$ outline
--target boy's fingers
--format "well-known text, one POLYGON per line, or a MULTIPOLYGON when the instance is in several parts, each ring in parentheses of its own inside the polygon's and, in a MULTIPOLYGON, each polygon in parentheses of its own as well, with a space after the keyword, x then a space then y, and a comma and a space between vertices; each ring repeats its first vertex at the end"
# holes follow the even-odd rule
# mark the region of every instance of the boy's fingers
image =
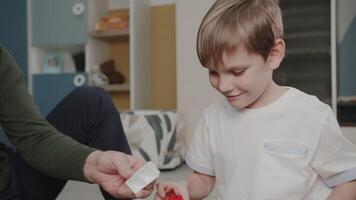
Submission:
POLYGON ((161 186, 163 185, 159 183, 156 185, 157 191, 157 193, 159 197, 163 199, 165 196, 165 191, 163 186, 161 186))
POLYGON ((157 193, 155 196, 155 200, 162 200, 162 199, 157 193))

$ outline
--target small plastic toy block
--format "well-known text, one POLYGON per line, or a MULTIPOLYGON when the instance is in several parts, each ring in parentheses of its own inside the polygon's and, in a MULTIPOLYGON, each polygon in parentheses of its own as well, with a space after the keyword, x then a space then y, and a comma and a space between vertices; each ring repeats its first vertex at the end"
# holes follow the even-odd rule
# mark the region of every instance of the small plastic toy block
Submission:
POLYGON ((172 190, 168 193, 167 198, 168 196, 167 200, 183 200, 183 197, 180 195, 174 194, 176 193, 172 190))

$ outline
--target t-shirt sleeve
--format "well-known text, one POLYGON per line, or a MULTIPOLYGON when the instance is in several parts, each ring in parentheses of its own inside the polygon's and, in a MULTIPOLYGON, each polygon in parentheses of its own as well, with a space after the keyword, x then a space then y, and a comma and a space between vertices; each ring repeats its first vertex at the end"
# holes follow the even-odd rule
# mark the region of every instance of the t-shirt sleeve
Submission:
POLYGON ((185 157, 185 160, 188 166, 189 166, 194 170, 200 173, 212 176, 216 175, 215 174, 212 162, 211 149, 210 150, 211 145, 209 141, 210 141, 208 125, 207 124, 206 118, 203 114, 203 116, 200 120, 195 130, 192 141, 185 157))
POLYGON ((325 122, 323 127, 321 133, 318 146, 313 160, 311 164, 312 166, 324 180, 329 187, 333 187, 356 179, 356 147, 342 135, 342 133, 337 121, 331 109, 329 108, 325 122))

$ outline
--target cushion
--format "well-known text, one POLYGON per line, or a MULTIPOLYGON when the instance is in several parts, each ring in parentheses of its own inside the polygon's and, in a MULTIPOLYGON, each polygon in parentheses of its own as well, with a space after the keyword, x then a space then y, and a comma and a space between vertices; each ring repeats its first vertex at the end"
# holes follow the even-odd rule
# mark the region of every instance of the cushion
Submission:
POLYGON ((122 112, 120 113, 124 130, 133 154, 142 158, 147 161, 151 161, 156 164, 159 169, 173 169, 183 163, 183 155, 185 150, 184 141, 184 137, 182 133, 182 124, 180 115, 174 111, 148 110, 137 110, 139 111, 122 112))

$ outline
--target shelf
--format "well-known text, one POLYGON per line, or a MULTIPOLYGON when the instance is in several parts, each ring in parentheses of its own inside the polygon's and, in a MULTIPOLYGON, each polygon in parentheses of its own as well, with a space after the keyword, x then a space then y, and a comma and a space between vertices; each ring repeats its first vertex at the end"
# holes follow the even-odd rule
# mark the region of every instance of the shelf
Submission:
POLYGON ((102 87, 105 91, 110 92, 123 92, 130 91, 130 87, 128 83, 123 83, 125 84, 111 84, 103 85, 99 86, 102 87))
POLYGON ((345 127, 356 127, 356 122, 339 122, 340 126, 345 127))
POLYGON ((352 101, 341 101, 337 102, 337 106, 347 107, 351 107, 356 108, 356 101, 354 100, 352 101))
POLYGON ((125 29, 123 30, 115 30, 105 31, 97 32, 99 31, 92 32, 91 31, 90 36, 96 39, 107 41, 124 40, 129 38, 129 29, 125 29))

